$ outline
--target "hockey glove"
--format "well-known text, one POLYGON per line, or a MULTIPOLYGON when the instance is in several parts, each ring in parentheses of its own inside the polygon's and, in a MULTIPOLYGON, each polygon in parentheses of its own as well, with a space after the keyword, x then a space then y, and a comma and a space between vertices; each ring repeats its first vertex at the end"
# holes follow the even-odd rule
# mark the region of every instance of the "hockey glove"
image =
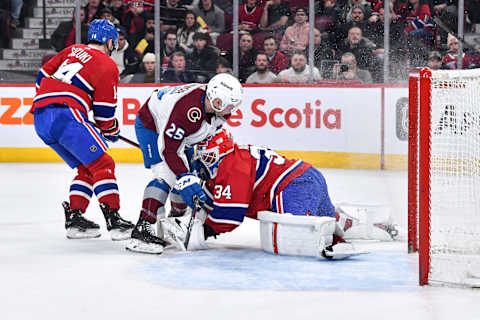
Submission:
POLYGON ((117 142, 119 139, 120 129, 118 124, 118 120, 115 118, 112 125, 108 128, 100 130, 102 134, 105 139, 111 142, 117 142))
POLYGON ((176 183, 175 188, 190 208, 194 209, 194 197, 197 196, 201 204, 206 201, 206 195, 200 183, 200 179, 194 175, 190 173, 184 173, 178 178, 176 183))

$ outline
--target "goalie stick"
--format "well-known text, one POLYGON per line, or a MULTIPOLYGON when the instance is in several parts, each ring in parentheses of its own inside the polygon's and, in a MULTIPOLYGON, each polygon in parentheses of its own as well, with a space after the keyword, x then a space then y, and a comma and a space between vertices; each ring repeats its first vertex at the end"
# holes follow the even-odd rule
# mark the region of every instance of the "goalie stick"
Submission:
POLYGON ((194 206, 193 210, 192 208, 192 213, 187 227, 187 231, 186 231, 184 244, 185 250, 188 250, 188 246, 192 229, 193 227, 195 217, 197 213, 201 208, 200 201, 198 197, 199 196, 195 196, 193 200, 194 206))

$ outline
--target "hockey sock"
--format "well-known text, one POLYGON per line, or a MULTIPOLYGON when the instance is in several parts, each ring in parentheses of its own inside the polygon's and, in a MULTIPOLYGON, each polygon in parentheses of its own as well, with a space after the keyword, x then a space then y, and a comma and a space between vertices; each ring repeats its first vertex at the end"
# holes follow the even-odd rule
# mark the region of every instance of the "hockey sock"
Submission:
POLYGON ((93 193, 93 177, 86 167, 80 164, 77 168, 78 173, 72 182, 70 186, 69 196, 70 204, 70 208, 73 210, 79 209, 81 212, 85 212, 89 204, 91 197, 93 193))
POLYGON ((86 166, 88 170, 92 173, 94 186, 94 191, 100 203, 106 203, 110 209, 119 209, 120 205, 118 187, 116 180, 115 173, 114 175, 115 165, 114 160, 108 154, 104 153, 101 157, 86 166))
POLYGON ((162 180, 155 179, 150 181, 145 190, 142 204, 141 217, 151 223, 155 223, 157 218, 157 211, 162 207, 163 207, 170 191, 170 187, 166 182, 162 180))
POLYGON ((187 209, 187 205, 183 200, 180 195, 173 190, 171 191, 170 197, 171 209, 170 216, 173 216, 178 217, 182 216, 186 213, 187 209))

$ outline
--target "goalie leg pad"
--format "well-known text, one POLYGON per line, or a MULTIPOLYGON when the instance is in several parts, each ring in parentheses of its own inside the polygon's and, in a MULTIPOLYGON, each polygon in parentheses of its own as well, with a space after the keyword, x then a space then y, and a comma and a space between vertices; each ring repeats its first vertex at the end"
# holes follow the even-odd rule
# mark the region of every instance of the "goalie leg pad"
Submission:
POLYGON ((321 257, 323 249, 332 244, 335 227, 335 219, 330 217, 306 216, 297 216, 289 214, 280 214, 268 211, 263 211, 258 213, 258 217, 260 221, 260 236, 262 249, 267 252, 276 254, 321 257))

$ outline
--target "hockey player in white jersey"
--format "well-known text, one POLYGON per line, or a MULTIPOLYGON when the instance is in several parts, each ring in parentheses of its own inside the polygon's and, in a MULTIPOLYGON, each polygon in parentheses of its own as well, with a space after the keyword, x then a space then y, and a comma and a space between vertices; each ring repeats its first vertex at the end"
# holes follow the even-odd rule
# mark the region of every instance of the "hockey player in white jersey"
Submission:
POLYGON ((164 205, 174 185, 177 193, 171 195, 172 201, 183 202, 189 207, 193 207, 193 200, 196 196, 202 201, 206 200, 205 192, 199 184, 200 180, 190 172, 189 164, 185 154, 186 147, 192 146, 210 136, 223 125, 233 111, 238 108, 242 100, 243 90, 239 81, 234 77, 228 74, 217 74, 206 84, 189 84, 171 87, 165 87, 155 90, 138 112, 135 124, 136 135, 142 150, 145 167, 152 170, 153 178, 145 188, 139 220, 132 232, 132 239, 126 248, 132 251, 148 253, 161 253, 168 243, 156 236, 152 226, 157 220, 157 216, 164 217, 165 213, 164 205))

